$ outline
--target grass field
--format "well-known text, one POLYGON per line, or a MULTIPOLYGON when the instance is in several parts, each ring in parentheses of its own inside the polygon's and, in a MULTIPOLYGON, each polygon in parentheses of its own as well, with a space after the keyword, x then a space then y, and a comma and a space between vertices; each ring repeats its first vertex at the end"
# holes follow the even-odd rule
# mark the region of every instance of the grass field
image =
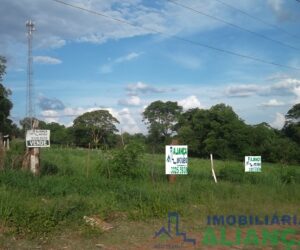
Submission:
MULTIPOLYGON (((210 161, 205 159, 189 159, 189 176, 177 176, 176 182, 172 184, 168 183, 164 171, 164 155, 155 155, 145 154, 140 162, 143 174, 135 178, 120 178, 109 172, 111 153, 98 150, 50 148, 41 150, 41 158, 44 166, 43 175, 39 177, 35 177, 30 174, 20 170, 6 169, 0 173, 0 246, 7 249, 22 248, 26 249, 38 246, 57 249, 63 246, 70 249, 93 249, 99 240, 107 245, 123 246, 125 241, 135 249, 134 245, 146 241, 153 236, 155 230, 166 222, 168 212, 175 211, 179 213, 187 231, 200 232, 205 228, 206 219, 208 215, 217 215, 244 214, 248 215, 299 214, 300 202, 300 166, 291 166, 263 163, 263 173, 247 174, 243 173, 243 162, 219 161, 214 162, 219 183, 215 184, 212 177, 210 167, 210 161), (108 232, 104 233, 85 224, 83 216, 97 215, 105 221, 112 224, 115 228, 108 232)), ((110 249, 128 249, 120 247, 110 249)))

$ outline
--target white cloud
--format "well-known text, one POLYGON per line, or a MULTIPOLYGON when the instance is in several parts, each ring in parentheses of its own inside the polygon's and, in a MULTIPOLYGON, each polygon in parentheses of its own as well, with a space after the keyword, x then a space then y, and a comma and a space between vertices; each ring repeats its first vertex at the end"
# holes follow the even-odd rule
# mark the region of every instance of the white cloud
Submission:
POLYGON ((184 110, 187 110, 193 108, 198 108, 202 107, 202 106, 200 102, 196 96, 192 95, 188 97, 179 101, 178 102, 179 105, 182 106, 184 110))
POLYGON ((56 36, 49 36, 51 37, 42 38, 37 46, 39 48, 48 48, 55 49, 60 48, 66 45, 66 41, 65 40, 60 38, 56 36))
POLYGON ((44 64, 61 64, 62 62, 61 60, 53 57, 45 56, 35 56, 34 55, 33 60, 35 63, 44 64))
MULTIPOLYGON (((115 118, 117 118, 120 123, 121 124, 117 124, 117 127, 120 131, 122 128, 122 132, 137 133, 142 132, 132 112, 128 108, 124 108, 120 110, 112 109, 114 108, 92 107, 85 108, 81 107, 67 107, 63 110, 47 110, 40 112, 40 116, 44 121, 49 122, 56 122, 69 126, 73 125, 72 121, 77 117, 87 112, 90 112, 98 110, 106 110, 110 112, 115 118)), ((139 114, 134 114, 137 116, 139 114)))
POLYGON ((261 104, 261 106, 268 107, 276 107, 285 105, 284 102, 279 101, 275 99, 270 99, 269 101, 261 104))
POLYGON ((129 98, 119 100, 118 102, 120 105, 131 106, 137 106, 141 105, 141 100, 139 96, 132 95, 132 96, 127 97, 129 98))
POLYGON ((111 73, 113 71, 113 67, 118 64, 119 64, 133 60, 139 57, 142 53, 139 53, 133 52, 124 56, 117 58, 111 62, 108 63, 101 66, 100 69, 100 73, 105 74, 111 73))
POLYGON ((285 116, 282 114, 278 112, 277 111, 275 118, 276 119, 272 122, 271 123, 270 125, 275 128, 277 129, 281 129, 284 125, 285 121, 285 116))
POLYGON ((140 53, 133 52, 131 53, 130 53, 122 57, 120 57, 116 59, 115 58, 115 63, 122 63, 128 61, 130 61, 137 58, 142 54, 140 53))
POLYGON ((189 55, 177 54, 174 54, 170 55, 170 57, 174 62, 185 68, 195 70, 200 68, 202 64, 200 59, 197 57, 189 55))
POLYGON ((293 104, 300 102, 300 80, 293 78, 287 78, 285 79, 284 79, 275 84, 273 84, 270 88, 270 95, 278 95, 282 96, 285 95, 289 96, 290 95, 295 97, 295 99, 290 102, 293 104))
POLYGON ((295 98, 293 105, 294 104, 300 103, 300 86, 297 86, 299 87, 295 87, 293 90, 293 92, 296 96, 296 100, 295 98))
POLYGON ((123 132, 133 133, 137 133, 141 132, 141 131, 137 123, 132 114, 128 108, 124 108, 118 112, 117 116, 120 122, 120 126, 119 124, 120 129, 123 132))
POLYGON ((132 95, 136 95, 138 93, 146 94, 147 93, 162 93, 167 91, 169 90, 157 88, 149 85, 142 82, 138 82, 134 84, 129 84, 126 88, 127 91, 132 95))
MULTIPOLYGON (((1 0, 0 21, 3 25, 0 26, 0 52, 1 54, 10 43, 18 43, 26 45, 25 26, 25 22, 30 16, 36 25, 36 29, 34 37, 34 46, 40 48, 59 48, 63 46, 68 42, 76 42, 103 43, 110 40, 114 40, 158 33, 153 30, 170 34, 184 33, 188 35, 223 27, 224 23, 216 22, 204 16, 192 14, 190 10, 185 9, 166 1, 158 1, 153 4, 147 4, 143 1, 139 0, 122 1, 118 0, 76 0, 74 4, 103 14, 109 18, 97 16, 53 1, 27 0, 18 1, 16 0, 1 0), (133 26, 124 24, 111 19, 113 18, 133 24, 133 26)), ((216 2, 212 1, 188 1, 187 4, 193 8, 201 10, 217 16, 221 14, 226 19, 233 17, 232 12, 216 2)), ((245 9, 250 9, 257 4, 252 1, 239 1, 239 5, 245 9)), ((25 54, 26 46, 23 45, 22 54, 25 54)), ((10 51, 9 54, 15 54, 15 51, 10 51)))
POLYGON ((227 87, 224 92, 225 96, 232 97, 247 97, 252 96, 259 93, 259 92, 263 90, 264 89, 260 86, 253 84, 243 84, 239 85, 232 85, 227 87))
POLYGON ((53 110, 45 110, 41 112, 41 115, 44 121, 48 123, 55 122, 59 122, 59 113, 57 111, 53 110))

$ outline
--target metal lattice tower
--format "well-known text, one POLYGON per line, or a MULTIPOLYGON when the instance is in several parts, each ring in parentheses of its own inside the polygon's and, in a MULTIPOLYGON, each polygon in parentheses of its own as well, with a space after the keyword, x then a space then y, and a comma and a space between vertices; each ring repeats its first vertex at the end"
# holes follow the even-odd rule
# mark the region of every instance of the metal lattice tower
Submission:
POLYGON ((26 117, 29 118, 30 122, 28 125, 29 128, 32 128, 33 122, 34 113, 33 98, 33 67, 32 48, 32 39, 33 31, 35 30, 35 26, 33 22, 30 20, 26 22, 27 33, 28 43, 28 53, 27 72, 27 82, 26 111, 26 117))

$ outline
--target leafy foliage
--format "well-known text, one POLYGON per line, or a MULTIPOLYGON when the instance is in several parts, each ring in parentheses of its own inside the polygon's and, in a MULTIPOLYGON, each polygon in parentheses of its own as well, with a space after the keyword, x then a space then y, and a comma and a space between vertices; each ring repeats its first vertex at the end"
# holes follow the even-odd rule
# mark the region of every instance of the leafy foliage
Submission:
POLYGON ((155 101, 148 106, 143 113, 143 120, 148 127, 149 136, 148 137, 151 144, 157 145, 167 143, 169 138, 175 131, 175 127, 179 118, 180 114, 182 111, 182 107, 177 104, 177 102, 173 102, 169 101, 165 102, 159 101, 155 101))
POLYGON ((10 112, 13 106, 12 102, 9 99, 10 94, 11 96, 11 91, 5 88, 3 84, 2 85, 3 77, 5 74, 6 65, 6 60, 4 57, 0 56, 0 133, 4 134, 8 134, 11 132, 12 122, 9 118, 10 112))
POLYGON ((91 142, 93 146, 98 147, 100 143, 107 144, 108 139, 111 134, 118 131, 115 124, 120 122, 114 117, 106 110, 95 110, 97 111, 87 112, 80 116, 75 119, 73 127, 75 136, 76 144, 82 145, 84 144, 86 145, 91 142))
POLYGON ((287 112, 286 117, 286 122, 284 126, 283 131, 286 135, 300 145, 300 103, 299 103, 295 105, 287 112))
POLYGON ((124 149, 120 149, 114 152, 112 159, 108 162, 109 166, 110 175, 113 177, 126 178, 136 178, 142 176, 145 171, 144 172, 143 165, 143 157, 144 149, 142 145, 134 142, 125 146, 124 149))

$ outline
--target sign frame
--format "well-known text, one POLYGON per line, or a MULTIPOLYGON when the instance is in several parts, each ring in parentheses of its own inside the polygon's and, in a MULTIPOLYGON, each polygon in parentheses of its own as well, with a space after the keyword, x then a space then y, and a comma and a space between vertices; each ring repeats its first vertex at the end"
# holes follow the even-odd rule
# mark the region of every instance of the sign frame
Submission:
POLYGON ((165 148, 165 174, 168 175, 187 175, 188 173, 188 146, 186 145, 166 145, 165 148))
POLYGON ((34 129, 30 130, 27 130, 26 133, 26 140, 25 138, 27 148, 43 148, 50 147, 50 130, 34 129))
POLYGON ((262 161, 262 157, 260 156, 245 156, 245 172, 261 172, 262 161))

